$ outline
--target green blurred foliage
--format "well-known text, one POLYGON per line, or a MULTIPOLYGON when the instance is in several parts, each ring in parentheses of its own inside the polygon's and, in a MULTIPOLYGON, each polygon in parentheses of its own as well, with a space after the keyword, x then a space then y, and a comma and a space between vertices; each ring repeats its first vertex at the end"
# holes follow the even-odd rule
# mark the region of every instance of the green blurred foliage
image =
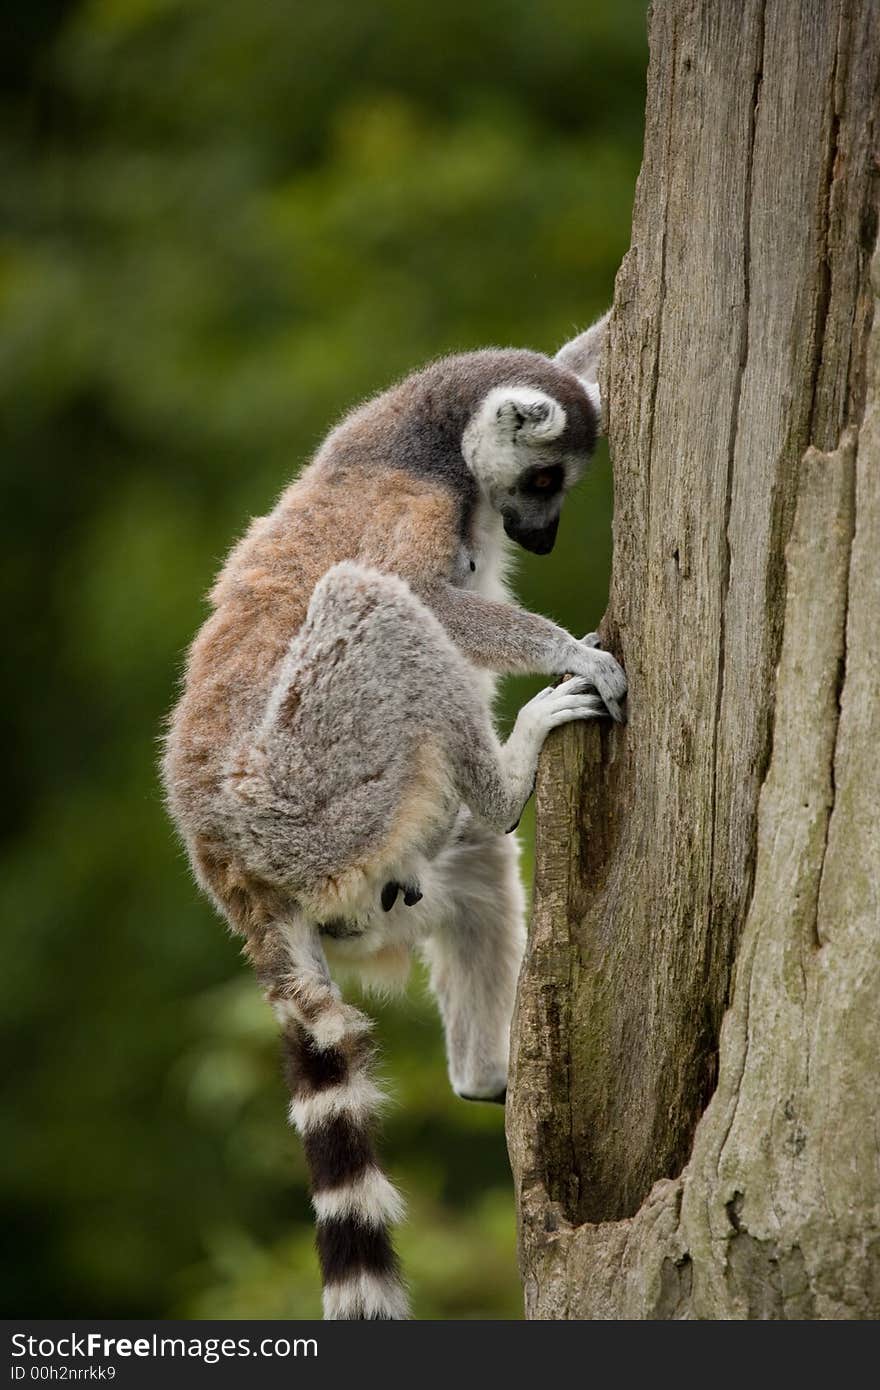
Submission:
MULTIPOLYGON (((1 1200, 13 1258, 5 1261, 5 1312, 47 1316, 313 1316, 320 1305, 302 1158, 288 1129, 271 1018, 233 943, 196 892, 164 815, 155 767, 163 714, 172 702, 183 650, 204 615, 202 597, 229 543, 271 500, 346 407, 432 356, 494 342, 552 349, 607 305, 627 236, 641 141, 645 52, 643 0, 422 4, 212 0, 35 0, 10 6, 3 52, 0 151, 0 381, 4 427, 0 561, 12 640, 3 691, 6 757, 0 902, 6 933, 2 1006, 8 1091, 1 1200)), ((384 1129, 384 1153, 412 1208, 400 1242, 419 1317, 519 1317, 513 1214, 501 1113, 456 1101, 447 1088, 440 1030, 421 979, 403 1000, 378 1010, 385 1069, 397 1100, 384 1129)), ((581 632, 595 625, 604 605, 609 558, 610 479, 605 451, 567 511, 554 557, 522 563, 523 599, 581 632)), ((513 681, 502 704, 505 719, 531 687, 513 681)))

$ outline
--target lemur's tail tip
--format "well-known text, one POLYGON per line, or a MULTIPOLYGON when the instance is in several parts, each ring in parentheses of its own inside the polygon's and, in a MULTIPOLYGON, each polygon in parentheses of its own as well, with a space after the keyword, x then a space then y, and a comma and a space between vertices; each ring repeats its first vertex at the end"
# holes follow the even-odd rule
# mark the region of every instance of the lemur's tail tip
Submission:
POLYGON ((380 1274, 362 1270, 351 1272, 337 1282, 327 1283, 324 1288, 323 1301, 325 1320, 407 1320, 410 1316, 409 1302, 405 1289, 393 1274, 380 1274))

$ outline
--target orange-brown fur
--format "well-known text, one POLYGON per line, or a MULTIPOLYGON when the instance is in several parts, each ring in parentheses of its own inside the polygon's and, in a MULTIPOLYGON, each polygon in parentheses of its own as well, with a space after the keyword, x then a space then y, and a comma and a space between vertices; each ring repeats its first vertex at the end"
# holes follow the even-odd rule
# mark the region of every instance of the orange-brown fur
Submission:
MULTIPOLYGON (((314 586, 330 566, 349 558, 407 579, 415 589, 452 566, 456 532, 455 501, 446 488, 395 469, 379 473, 354 465, 332 468, 317 460, 286 490, 271 516, 256 519, 228 558, 209 596, 214 611, 192 644, 185 675, 183 696, 173 716, 166 774, 173 806, 192 813, 219 792, 223 778, 237 773, 230 761, 245 729, 253 727, 259 718, 284 655, 303 622, 314 586)), ((263 916, 256 904, 267 895, 276 907, 276 895, 236 865, 234 850, 225 850, 223 873, 206 870, 203 850, 194 853, 201 879, 238 929, 247 931, 250 918, 263 916)), ((412 798, 431 800, 436 792, 427 749, 425 776, 413 779, 412 798)), ((217 838, 217 826, 204 825, 203 836, 217 838)), ((219 863, 217 845, 213 846, 212 863, 219 863)))

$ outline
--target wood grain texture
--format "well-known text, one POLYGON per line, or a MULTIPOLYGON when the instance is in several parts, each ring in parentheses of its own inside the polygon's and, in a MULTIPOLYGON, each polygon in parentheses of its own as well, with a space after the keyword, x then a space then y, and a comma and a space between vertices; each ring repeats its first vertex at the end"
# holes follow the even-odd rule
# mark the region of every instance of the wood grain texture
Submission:
POLYGON ((880 1313, 880 1173, 877 1161, 877 987, 880 982, 878 711, 880 396, 869 260, 876 235, 880 4, 875 0, 660 1, 652 11, 645 150, 634 212, 632 247, 618 275, 605 394, 615 471, 614 565, 606 635, 630 674, 630 723, 625 732, 570 727, 549 740, 539 772, 536 888, 532 929, 518 999, 508 1133, 517 1191, 527 1312, 532 1316, 865 1316, 880 1313))

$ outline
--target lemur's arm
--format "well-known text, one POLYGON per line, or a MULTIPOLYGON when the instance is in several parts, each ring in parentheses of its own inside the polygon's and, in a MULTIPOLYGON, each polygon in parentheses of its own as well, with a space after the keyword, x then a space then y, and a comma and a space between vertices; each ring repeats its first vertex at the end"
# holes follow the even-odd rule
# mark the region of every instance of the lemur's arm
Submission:
POLYGON ((572 674, 584 676, 592 682, 613 717, 621 722, 623 718, 619 703, 626 693, 626 677, 612 654, 595 648, 592 637, 580 642, 552 621, 511 604, 488 599, 445 582, 434 584, 424 597, 461 651, 475 664, 500 673, 572 674))

